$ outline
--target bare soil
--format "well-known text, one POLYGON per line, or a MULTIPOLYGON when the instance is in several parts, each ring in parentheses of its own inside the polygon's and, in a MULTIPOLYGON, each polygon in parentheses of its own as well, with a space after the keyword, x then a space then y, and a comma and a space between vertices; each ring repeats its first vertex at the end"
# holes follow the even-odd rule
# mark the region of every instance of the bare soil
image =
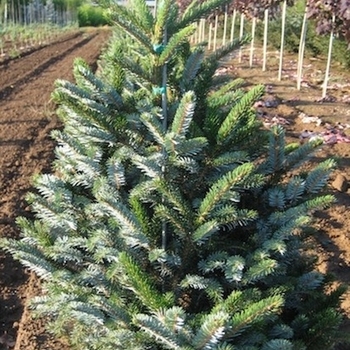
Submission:
POLYGON ((40 41, 36 41, 35 43, 24 43, 20 37, 3 40, 2 43, 2 47, 0 51, 0 63, 5 64, 12 60, 16 58, 23 57, 46 46, 52 45, 57 42, 65 41, 75 36, 80 36, 80 28, 71 27, 64 35, 57 30, 53 28, 51 33, 47 33, 46 38, 40 41))
MULTIPOLYGON (((260 55, 257 51, 253 67, 249 67, 247 56, 245 52, 241 64, 234 56, 222 63, 225 70, 221 74, 230 74, 244 78, 247 86, 262 83, 266 85, 266 94, 258 110, 267 127, 276 122, 285 125, 290 141, 305 142, 307 138, 300 138, 307 129, 307 134, 332 132, 337 136, 344 136, 334 143, 325 144, 312 160, 316 163, 331 157, 337 157, 338 166, 329 183, 329 191, 337 197, 337 203, 329 209, 315 214, 317 233, 311 245, 319 258, 318 266, 321 271, 334 274, 337 283, 350 284, 350 213, 348 209, 350 202, 348 181, 350 181, 350 143, 345 142, 347 136, 350 132, 350 107, 346 98, 350 93, 350 73, 337 66, 332 66, 328 101, 319 101, 325 63, 323 59, 305 60, 303 86, 300 91, 296 89, 295 75, 296 69, 295 56, 285 56, 282 80, 277 80, 277 53, 269 52, 267 70, 262 72, 260 55), (300 117, 301 112, 310 117, 318 117, 323 121, 319 125, 314 122, 305 124, 300 117), (333 182, 338 175, 343 175, 343 189, 335 190, 333 182)), ((53 158, 54 144, 49 135, 51 130, 61 126, 54 112, 55 107, 49 99, 54 87, 54 82, 57 78, 72 80, 72 64, 75 57, 83 57, 94 69, 101 49, 109 36, 108 30, 100 29, 68 36, 56 43, 27 54, 23 57, 0 63, 0 236, 18 237, 19 233, 15 221, 19 215, 30 215, 24 197, 31 188, 31 179, 34 174, 41 172, 49 172, 53 158)), ((68 345, 62 340, 55 339, 46 331, 44 320, 33 320, 26 304, 30 298, 40 293, 40 283, 35 276, 27 271, 8 255, 0 251, 0 349, 31 350, 45 349, 56 350, 69 350, 68 345)), ((344 332, 350 332, 350 291, 342 301, 342 309, 344 316, 344 332)), ((350 349, 344 345, 340 345, 338 349, 350 349)))
MULTIPOLYGON (((49 172, 53 157, 54 145, 49 135, 51 130, 59 128, 61 124, 54 113, 55 107, 49 98, 54 88, 54 81, 59 78, 73 81, 72 71, 73 61, 76 57, 83 57, 94 70, 102 48, 108 39, 110 32, 102 28, 98 30, 87 30, 64 36, 57 42, 13 60, 8 60, 0 64, 0 236, 18 237, 19 233, 15 223, 16 217, 29 214, 24 197, 31 188, 31 179, 34 174, 42 172, 49 172)), ((37 278, 9 256, 0 251, 0 349, 33 350, 43 349, 62 350, 69 349, 64 342, 56 340, 46 332, 44 321, 32 319, 26 306, 29 299, 40 292, 40 284, 37 278)))

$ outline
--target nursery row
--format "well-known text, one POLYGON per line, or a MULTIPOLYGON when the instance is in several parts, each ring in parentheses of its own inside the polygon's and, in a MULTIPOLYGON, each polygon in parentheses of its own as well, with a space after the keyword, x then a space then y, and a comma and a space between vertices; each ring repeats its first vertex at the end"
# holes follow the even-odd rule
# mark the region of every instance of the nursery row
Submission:
POLYGON ((59 39, 63 35, 78 30, 76 25, 62 27, 48 23, 42 24, 36 23, 38 24, 26 25, 28 26, 14 25, 8 26, 1 28, 0 35, 0 62, 10 58, 14 58, 19 56, 24 53, 49 44, 59 39))
MULTIPOLYGON (((346 66, 350 64, 349 54, 347 52, 347 45, 350 38, 348 25, 349 21, 345 14, 350 12, 342 7, 342 2, 334 2, 321 7, 310 1, 299 0, 295 2, 285 0, 283 1, 232 1, 227 5, 208 17, 200 19, 197 23, 197 31, 192 38, 193 43, 206 42, 209 50, 215 50, 229 41, 249 35, 251 39, 247 64, 252 67, 255 60, 257 47, 262 47, 261 54, 262 70, 266 71, 268 63, 268 49, 275 48, 279 49, 279 61, 278 80, 282 79, 284 64, 284 49, 291 50, 299 53, 297 71, 297 87, 299 91, 303 80, 303 62, 306 50, 311 55, 322 55, 329 56, 324 71, 324 80, 322 92, 322 98, 326 97, 331 65, 334 55, 338 61, 346 66)), ((238 61, 242 61, 242 49, 238 54, 238 61)))

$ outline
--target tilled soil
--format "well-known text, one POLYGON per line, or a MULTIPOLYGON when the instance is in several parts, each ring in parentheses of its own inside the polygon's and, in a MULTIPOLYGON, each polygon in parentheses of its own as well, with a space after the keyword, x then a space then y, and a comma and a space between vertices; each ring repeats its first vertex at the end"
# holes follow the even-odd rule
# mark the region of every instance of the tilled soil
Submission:
MULTIPOLYGON (((73 81, 72 72, 73 61, 77 57, 81 57, 94 69, 102 48, 108 39, 110 31, 104 29, 79 32, 67 35, 57 42, 19 58, 0 64, 0 235, 10 237, 18 237, 19 233, 15 221, 19 215, 30 215, 25 200, 25 195, 31 188, 31 179, 34 174, 49 171, 52 163, 54 145, 50 135, 50 130, 60 128, 60 123, 54 113, 55 107, 50 99, 56 79, 64 79, 73 81)), ((47 349, 54 350, 58 349, 63 350, 68 349, 64 342, 53 339, 46 331, 44 321, 32 320, 26 305, 28 300, 39 293, 41 287, 36 277, 28 272, 8 255, 0 251, 0 349, 30 350, 47 349)))

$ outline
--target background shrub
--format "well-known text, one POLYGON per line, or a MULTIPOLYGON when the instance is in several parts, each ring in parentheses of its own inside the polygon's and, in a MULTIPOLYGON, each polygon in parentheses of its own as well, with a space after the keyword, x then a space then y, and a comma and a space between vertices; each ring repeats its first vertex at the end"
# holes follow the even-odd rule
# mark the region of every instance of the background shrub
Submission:
POLYGON ((102 8, 101 7, 97 7, 90 4, 84 4, 78 8, 78 19, 79 27, 83 27, 90 26, 96 27, 106 25, 108 24, 106 19, 104 16, 104 12, 102 8))

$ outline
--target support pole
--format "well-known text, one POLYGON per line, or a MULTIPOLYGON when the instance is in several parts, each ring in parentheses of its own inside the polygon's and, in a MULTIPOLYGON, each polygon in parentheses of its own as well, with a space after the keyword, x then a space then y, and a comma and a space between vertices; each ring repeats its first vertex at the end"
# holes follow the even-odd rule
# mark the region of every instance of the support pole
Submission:
POLYGON ((329 45, 328 54, 327 63, 324 81, 323 86, 322 98, 325 98, 327 93, 327 89, 329 76, 331 60, 333 43, 334 33, 335 16, 333 13, 332 20, 332 29, 330 34, 329 45))
MULTIPOLYGON (((240 24, 240 30, 239 39, 242 39, 243 38, 244 28, 244 13, 241 13, 240 24)), ((242 49, 241 45, 239 51, 239 55, 238 60, 240 64, 242 61, 242 49)))
POLYGON ((266 71, 267 52, 267 41, 268 27, 269 11, 267 7, 264 12, 264 33, 263 52, 263 65, 262 70, 265 71, 266 71))
POLYGON ((299 47, 298 65, 297 70, 297 89, 299 90, 301 89, 302 73, 303 66, 303 62, 305 47, 305 42, 307 26, 307 13, 308 5, 307 3, 305 10, 302 27, 300 42, 299 47))
MULTIPOLYGON (((167 64, 165 63, 162 68, 162 107, 163 127, 165 133, 168 127, 167 108, 167 64)), ((162 224, 162 249, 166 251, 167 243, 167 225, 165 221, 163 221, 162 224)), ((163 40, 163 42, 164 48, 167 44, 167 28, 164 29, 163 40)), ((165 167, 163 164, 162 171, 164 175, 165 172, 165 167)), ((165 152, 165 148, 163 151, 164 155, 164 157, 166 156, 165 152)))
POLYGON ((253 66, 254 50, 255 31, 256 27, 256 22, 257 18, 255 17, 253 17, 252 24, 252 38, 250 52, 250 59, 249 64, 251 68, 253 66))
POLYGON ((232 18, 231 29, 230 38, 230 42, 232 42, 234 38, 235 21, 236 19, 236 9, 233 10, 232 18))
POLYGON ((282 7, 282 19, 281 38, 280 52, 279 65, 278 80, 281 81, 282 77, 283 58, 284 47, 285 35, 285 26, 286 16, 287 0, 284 0, 282 7))
POLYGON ((217 39, 218 23, 218 14, 216 14, 215 19, 215 25, 214 38, 213 47, 213 51, 215 51, 217 47, 217 39))
POLYGON ((225 8, 224 21, 224 27, 223 34, 222 45, 223 47, 226 43, 227 29, 228 13, 227 4, 225 8))
POLYGON ((209 26, 208 41, 208 50, 212 49, 211 48, 212 34, 213 27, 212 29, 212 23, 210 22, 209 26))

